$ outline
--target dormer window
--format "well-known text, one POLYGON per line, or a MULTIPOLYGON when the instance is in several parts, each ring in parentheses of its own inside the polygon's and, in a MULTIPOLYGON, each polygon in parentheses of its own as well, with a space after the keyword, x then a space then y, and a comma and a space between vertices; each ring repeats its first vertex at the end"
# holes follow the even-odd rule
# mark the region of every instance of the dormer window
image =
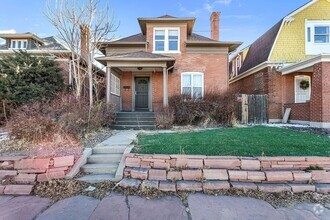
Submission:
POLYGON ((14 49, 26 49, 27 47, 27 40, 11 40, 11 47, 9 48, 14 49))
POLYGON ((153 51, 156 53, 177 53, 180 51, 179 46, 179 28, 155 28, 154 31, 154 46, 153 51))
POLYGON ((314 37, 314 42, 317 43, 329 43, 329 26, 315 26, 314 37))
POLYGON ((329 53, 330 51, 330 20, 306 20, 305 39, 306 56, 307 55, 316 55, 324 53, 329 53))

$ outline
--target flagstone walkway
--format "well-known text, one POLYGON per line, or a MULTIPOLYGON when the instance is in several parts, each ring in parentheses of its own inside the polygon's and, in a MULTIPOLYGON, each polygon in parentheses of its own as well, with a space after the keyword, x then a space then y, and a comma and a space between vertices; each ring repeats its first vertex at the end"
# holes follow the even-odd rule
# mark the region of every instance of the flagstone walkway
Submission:
POLYGON ((297 205, 291 208, 283 208, 275 209, 267 202, 251 198, 241 197, 215 196, 200 194, 189 194, 186 207, 179 198, 174 196, 163 197, 158 199, 148 199, 136 196, 128 196, 114 193, 101 200, 85 196, 77 196, 65 199, 54 203, 49 199, 32 196, 11 197, 9 196, 0 196, 0 213, 1 219, 12 220, 20 219, 55 220, 69 220, 77 219, 84 220, 93 219, 140 220, 158 220, 205 219, 209 220, 218 219, 294 219, 304 220, 323 219, 330 219, 330 210, 318 204, 303 204, 297 205))

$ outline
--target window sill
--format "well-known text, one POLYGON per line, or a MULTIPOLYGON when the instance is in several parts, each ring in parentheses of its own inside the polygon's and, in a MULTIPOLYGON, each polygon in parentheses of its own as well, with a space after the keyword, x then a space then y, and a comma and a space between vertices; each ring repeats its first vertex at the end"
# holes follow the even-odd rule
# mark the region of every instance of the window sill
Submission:
POLYGON ((154 51, 151 53, 162 54, 181 54, 181 51, 154 51))
POLYGON ((120 94, 116 94, 111 92, 111 96, 112 95, 119 97, 120 97, 120 94))

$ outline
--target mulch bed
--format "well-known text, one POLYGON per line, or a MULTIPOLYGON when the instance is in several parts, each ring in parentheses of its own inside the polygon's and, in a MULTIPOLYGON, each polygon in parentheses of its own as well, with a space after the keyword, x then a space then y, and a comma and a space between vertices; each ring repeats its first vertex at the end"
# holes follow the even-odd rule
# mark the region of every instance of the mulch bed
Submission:
MULTIPOLYGON (((96 198, 101 199, 107 196, 112 192, 122 193, 126 195, 136 195, 144 197, 148 199, 171 195, 179 197, 186 205, 189 193, 185 192, 173 193, 168 193, 157 190, 145 190, 143 191, 139 189, 124 189, 116 185, 116 183, 108 181, 94 184, 87 183, 76 180, 53 180, 51 181, 37 184, 34 188, 34 194, 43 197, 51 198, 52 200, 57 201, 66 198, 78 195, 84 195, 96 198), (96 188, 92 191, 85 191, 90 185, 96 188)), ((249 197, 266 201, 276 208, 283 207, 291 207, 296 204, 301 203, 318 203, 329 207, 330 199, 330 195, 321 194, 313 192, 300 193, 294 194, 290 192, 274 193, 269 193, 251 190, 247 191, 232 189, 227 190, 222 190, 205 192, 210 195, 221 196, 226 196, 249 197)))

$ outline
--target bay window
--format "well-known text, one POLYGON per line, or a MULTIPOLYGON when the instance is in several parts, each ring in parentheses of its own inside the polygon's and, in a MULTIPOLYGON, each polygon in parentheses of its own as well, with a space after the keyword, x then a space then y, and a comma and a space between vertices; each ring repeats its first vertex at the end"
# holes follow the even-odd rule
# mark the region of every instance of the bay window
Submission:
POLYGON ((185 96, 188 96, 194 99, 202 98, 204 94, 204 78, 203 73, 195 72, 185 72, 187 73, 182 73, 181 78, 181 94, 185 96))

